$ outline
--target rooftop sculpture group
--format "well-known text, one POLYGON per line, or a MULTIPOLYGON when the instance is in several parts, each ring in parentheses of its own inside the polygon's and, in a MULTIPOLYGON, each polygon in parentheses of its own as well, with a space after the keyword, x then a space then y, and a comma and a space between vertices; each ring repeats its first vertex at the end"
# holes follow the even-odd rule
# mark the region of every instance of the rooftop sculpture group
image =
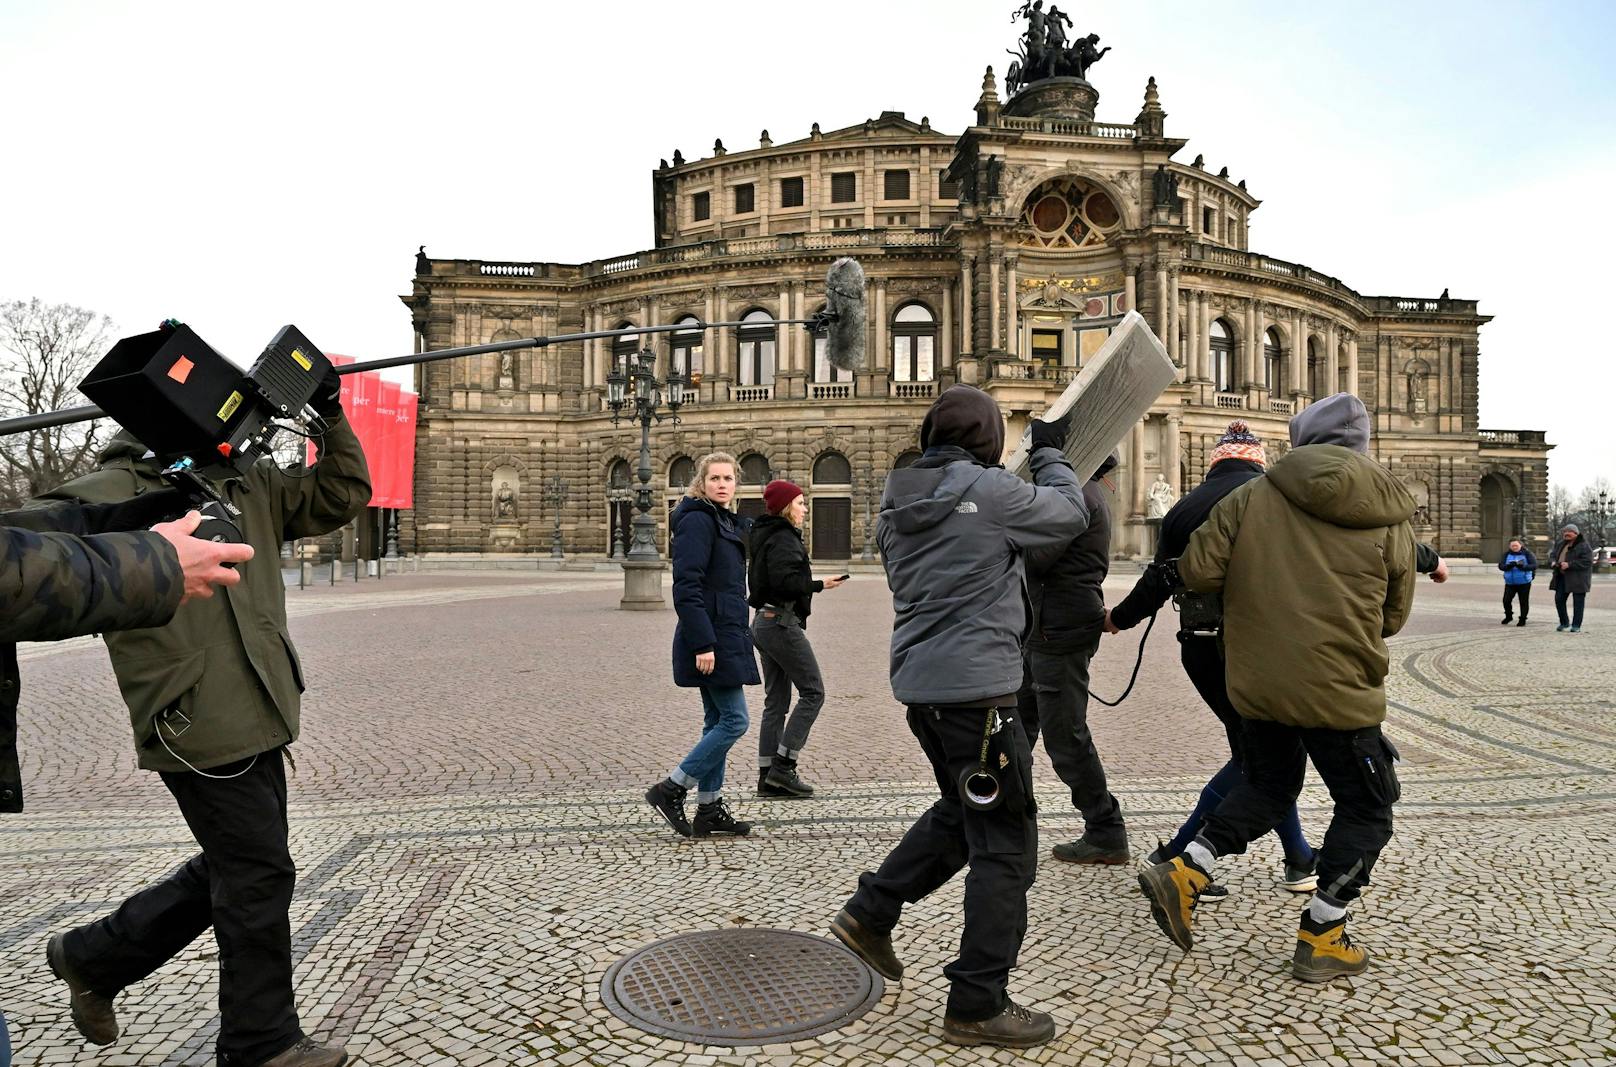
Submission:
POLYGON ((1070 16, 1053 4, 1045 12, 1043 0, 1028 0, 1012 14, 1012 21, 1025 18, 1027 27, 1021 39, 1019 50, 1009 53, 1017 57, 1006 73, 1007 90, 1013 96, 1030 83, 1053 77, 1072 77, 1085 80, 1088 69, 1111 48, 1097 48, 1099 34, 1091 34, 1069 41, 1066 30, 1073 25, 1070 16))

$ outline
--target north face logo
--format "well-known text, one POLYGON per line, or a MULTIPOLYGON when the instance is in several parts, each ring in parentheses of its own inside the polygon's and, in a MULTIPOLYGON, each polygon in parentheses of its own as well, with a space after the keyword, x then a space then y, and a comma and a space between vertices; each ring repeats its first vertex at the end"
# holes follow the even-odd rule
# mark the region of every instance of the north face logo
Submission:
POLYGON ((965 501, 955 506, 954 513, 965 514, 974 514, 978 512, 978 508, 975 502, 969 501, 965 501))

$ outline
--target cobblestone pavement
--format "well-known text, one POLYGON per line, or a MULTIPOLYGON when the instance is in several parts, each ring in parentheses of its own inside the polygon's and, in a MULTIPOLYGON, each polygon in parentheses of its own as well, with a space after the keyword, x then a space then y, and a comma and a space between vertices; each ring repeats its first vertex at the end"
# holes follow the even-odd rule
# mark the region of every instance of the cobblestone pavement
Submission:
MULTIPOLYGON (((620 613, 610 575, 422 574, 288 592, 294 632, 311 682, 292 790, 293 849, 302 870, 293 915, 300 1011, 311 1034, 346 1041, 364 1064, 966 1064, 1021 1061, 1069 1064, 1609 1064, 1616 1056, 1616 925, 1608 895, 1616 767, 1616 583, 1597 583, 1584 635, 1556 634, 1546 588, 1526 629, 1499 627, 1498 582, 1480 577, 1420 588, 1416 620, 1395 643, 1389 730, 1404 754, 1397 834, 1354 914, 1353 931, 1377 959, 1368 975, 1320 987, 1299 985, 1286 973, 1300 901, 1277 888, 1279 853, 1271 838, 1218 868, 1232 898, 1204 912, 1194 952, 1183 956, 1156 931, 1129 869, 1041 863, 1014 996, 1054 1012, 1064 1033, 1043 1049, 992 1054, 941 1044, 942 974, 958 940, 959 880, 907 912, 894 941, 909 970, 871 1012, 839 1031, 787 1045, 722 1050, 651 1037, 610 1016, 599 994, 605 968, 627 952, 672 933, 741 924, 821 932, 861 871, 879 860, 933 796, 925 765, 885 684, 890 608, 879 574, 818 598, 811 631, 831 692, 802 767, 822 793, 807 803, 752 800, 756 730, 731 754, 731 794, 741 815, 761 825, 747 841, 675 842, 638 797, 694 740, 698 702, 667 682, 671 613, 620 613)), ((194 850, 181 819, 155 776, 135 770, 124 716, 98 641, 24 647, 21 739, 29 811, 0 821, 0 992, 21 1064, 210 1064, 216 1020, 216 948, 209 937, 117 1000, 125 1037, 105 1051, 78 1042, 41 951, 48 933, 96 915, 194 850)), ((1184 681, 1166 619, 1148 643, 1138 691, 1118 709, 1093 708, 1096 738, 1127 811, 1136 855, 1171 833, 1224 753, 1221 730, 1184 681)), ((1081 823, 1039 755, 1042 848, 1077 834, 1081 823)), ((1095 690, 1112 698, 1125 687, 1140 631, 1107 640, 1095 664, 1095 690)), ((1322 833, 1329 800, 1311 779, 1302 810, 1310 833, 1322 833)))

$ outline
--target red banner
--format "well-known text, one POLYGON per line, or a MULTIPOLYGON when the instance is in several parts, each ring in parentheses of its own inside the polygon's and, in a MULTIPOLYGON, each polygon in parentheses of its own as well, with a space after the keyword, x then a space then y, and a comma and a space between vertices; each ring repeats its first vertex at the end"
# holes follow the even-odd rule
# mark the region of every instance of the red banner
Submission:
MULTIPOLYGON (((342 404, 346 415, 365 453, 373 487, 370 507, 407 509, 413 506, 413 483, 416 415, 418 398, 397 384, 385 381, 375 371, 342 375, 342 404)), ((341 366, 353 363, 353 357, 329 355, 332 364, 341 366)), ((308 462, 312 466, 317 455, 315 444, 311 441, 306 451, 308 462)))

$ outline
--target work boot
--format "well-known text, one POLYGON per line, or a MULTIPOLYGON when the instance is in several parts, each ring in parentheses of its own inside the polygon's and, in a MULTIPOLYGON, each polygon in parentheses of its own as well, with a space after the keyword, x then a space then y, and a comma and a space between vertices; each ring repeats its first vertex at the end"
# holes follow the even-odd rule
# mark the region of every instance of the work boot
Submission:
POLYGON ((1295 893, 1313 893, 1317 887, 1317 869, 1318 855, 1316 851, 1306 863, 1295 863, 1287 857, 1284 861, 1282 871, 1282 884, 1286 890, 1295 893))
POLYGON ((901 979, 904 969, 903 964, 896 958, 889 934, 874 934, 866 928, 844 908, 837 913, 830 926, 832 934, 882 977, 892 981, 901 979))
POLYGON ((767 786, 776 791, 775 795, 784 795, 796 798, 810 798, 814 792, 813 786, 802 780, 797 773, 797 761, 783 756, 775 756, 763 780, 767 786))
POLYGON ((1517 627, 1524 627, 1527 623, 1527 618, 1523 615, 1517 622, 1517 627))
POLYGON ((992 1045, 1017 1048, 1033 1047, 1050 1041, 1056 1034, 1055 1022, 1050 1014, 1031 1010, 1008 999, 1002 1012, 988 1019, 975 1022, 963 1022, 945 1014, 944 1025, 944 1039, 951 1043, 961 1045, 992 1045))
POLYGON ((1087 838, 1081 838, 1076 841, 1055 845, 1052 849, 1052 855, 1057 859, 1068 863, 1098 865, 1122 865, 1130 862, 1130 855, 1126 839, 1119 845, 1111 846, 1101 846, 1091 843, 1087 838))
POLYGON ((669 778, 650 787, 644 795, 646 800, 651 806, 670 826, 681 837, 692 837, 692 828, 685 811, 684 804, 687 790, 675 783, 669 778))
POLYGON ((1510 624, 1513 620, 1513 615, 1506 615, 1501 621, 1501 625, 1506 625, 1510 624))
POLYGON ((109 1045, 117 1039, 119 1030, 113 1006, 113 998, 94 992, 66 960, 64 947, 65 933, 57 933, 48 940, 46 952, 48 965, 55 976, 67 984, 70 995, 71 1018, 76 1028, 84 1039, 95 1045, 109 1045))
POLYGON ((341 1067, 349 1061, 345 1048, 324 1046, 318 1044, 308 1037, 304 1037, 295 1044, 272 1058, 263 1062, 259 1067, 341 1067))
POLYGON ((1140 873, 1138 880, 1141 890, 1150 902, 1152 914, 1161 930, 1182 949, 1188 951, 1193 945, 1193 913, 1201 893, 1211 882, 1210 876, 1186 857, 1182 855, 1140 873))
POLYGON ((736 836, 746 836, 751 829, 748 823, 736 820, 728 810, 722 798, 710 802, 698 804, 696 816, 691 826, 691 834, 696 837, 705 837, 717 834, 726 834, 736 836))
POLYGON ((1368 953, 1364 949, 1353 945, 1345 930, 1346 916, 1325 924, 1315 921, 1310 911, 1304 911, 1300 922, 1292 965, 1293 977, 1310 982, 1325 982, 1338 977, 1362 974, 1369 966, 1368 953))
POLYGON ((1171 857, 1167 857, 1167 845, 1159 839, 1156 848, 1146 855, 1142 862, 1142 866, 1148 868, 1165 862, 1171 857))

